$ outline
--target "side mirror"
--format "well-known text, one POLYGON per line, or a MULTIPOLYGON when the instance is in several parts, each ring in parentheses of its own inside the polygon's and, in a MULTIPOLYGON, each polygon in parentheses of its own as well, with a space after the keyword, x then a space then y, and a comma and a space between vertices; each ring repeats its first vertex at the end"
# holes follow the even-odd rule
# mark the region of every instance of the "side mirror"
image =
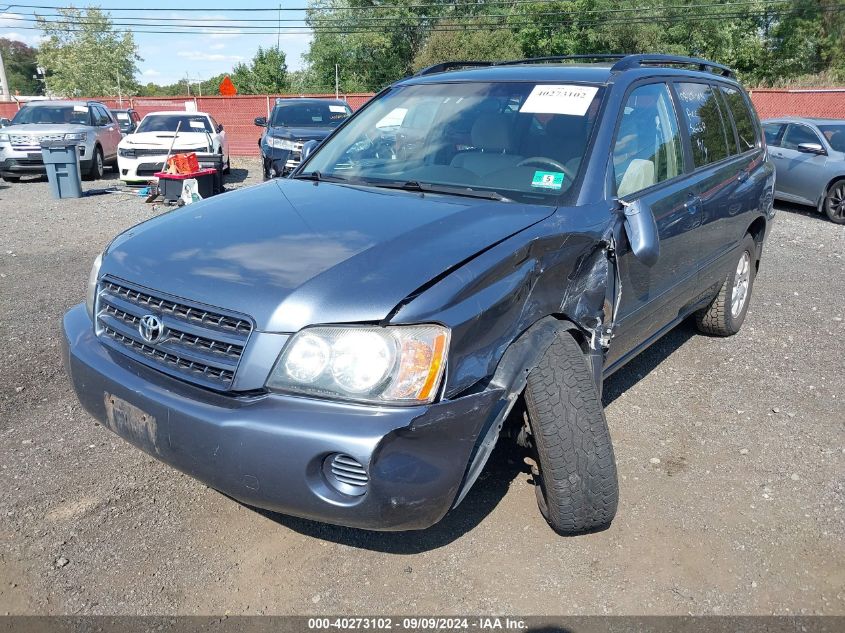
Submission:
POLYGON ((797 148, 799 152, 806 153, 821 155, 825 155, 827 153, 820 143, 800 143, 797 148))
POLYGON ((651 208, 641 200, 636 200, 630 203, 623 202, 625 219, 624 226, 633 254, 645 265, 651 267, 656 263, 659 257, 659 235, 655 219, 651 208))
POLYGON ((225 129, 224 128, 223 124, 218 124, 217 133, 221 132, 225 129))
POLYGON ((263 127, 267 127, 267 121, 266 117, 258 117, 254 119, 254 124, 257 126, 263 127))
POLYGON ((0 118, 0 127, 6 127, 10 125, 12 121, 8 118, 0 118))
POLYGON ((304 142, 302 147, 301 154, 301 162, 304 162, 316 148, 320 145, 320 141, 314 140, 304 142))

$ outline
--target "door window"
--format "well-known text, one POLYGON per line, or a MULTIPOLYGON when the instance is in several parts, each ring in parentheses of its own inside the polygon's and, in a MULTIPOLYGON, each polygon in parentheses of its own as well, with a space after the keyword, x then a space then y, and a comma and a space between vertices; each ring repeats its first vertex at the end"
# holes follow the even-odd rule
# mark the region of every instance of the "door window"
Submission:
POLYGON ((809 143, 822 144, 816 133, 809 128, 803 125, 789 124, 780 146, 786 149, 797 150, 799 145, 803 143, 809 143))
POLYGON ((784 125, 777 123, 764 124, 764 133, 766 142, 768 146, 779 146, 779 137, 784 125))
POLYGON ((729 156, 729 151, 726 132, 715 93, 709 84, 695 83, 677 83, 678 94, 688 128, 692 149, 693 160, 696 167, 701 167, 721 160, 729 156))
POLYGON ((683 156, 677 116, 666 84, 659 83, 639 86, 632 91, 627 99, 613 149, 613 163, 617 193, 621 198, 658 183, 676 177, 684 172, 683 156))
POLYGON ((757 143, 757 135, 756 128, 753 117, 749 109, 748 104, 741 92, 737 89, 729 87, 722 87, 721 89, 727 103, 733 119, 738 137, 739 145, 739 152, 742 153, 756 147, 757 143))

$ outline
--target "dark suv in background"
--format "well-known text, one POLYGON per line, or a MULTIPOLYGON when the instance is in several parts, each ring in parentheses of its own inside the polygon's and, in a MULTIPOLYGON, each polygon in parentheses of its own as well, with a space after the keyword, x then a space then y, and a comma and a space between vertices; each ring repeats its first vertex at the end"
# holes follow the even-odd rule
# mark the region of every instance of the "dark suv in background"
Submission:
POLYGON ((556 532, 574 534, 607 527, 617 510, 618 488, 613 448, 601 403, 602 381, 689 316, 705 334, 725 336, 738 332, 746 316, 766 236, 773 222, 773 172, 750 100, 727 68, 705 60, 654 55, 583 59, 553 58, 484 64, 456 63, 433 66, 384 90, 307 154, 292 176, 226 194, 147 221, 117 236, 93 264, 86 302, 64 315, 65 363, 80 401, 95 418, 140 448, 245 503, 327 522, 373 529, 418 529, 436 523, 465 497, 500 437, 514 441, 528 453, 540 510, 556 532))
POLYGON ((263 174, 265 179, 287 175, 299 165, 303 144, 309 141, 321 141, 353 113, 345 101, 339 100, 296 98, 285 99, 277 98, 269 118, 261 117, 255 119, 255 125, 266 128, 258 142, 262 154, 263 174))

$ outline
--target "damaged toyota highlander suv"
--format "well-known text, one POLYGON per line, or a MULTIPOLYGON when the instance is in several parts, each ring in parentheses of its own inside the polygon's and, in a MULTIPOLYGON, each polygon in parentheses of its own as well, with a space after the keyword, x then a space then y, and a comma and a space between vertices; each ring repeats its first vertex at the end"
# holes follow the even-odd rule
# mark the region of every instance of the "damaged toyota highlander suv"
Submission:
POLYGON ((557 533, 576 534, 608 527, 617 509, 618 491, 614 454, 601 402, 602 381, 682 320, 692 316, 703 333, 721 336, 736 334, 745 319, 764 241, 773 219, 773 173, 750 100, 725 66, 698 59, 651 55, 581 59, 555 58, 512 62, 443 64, 389 86, 320 143, 305 144, 302 163, 291 176, 227 194, 151 219, 117 236, 94 262, 86 301, 64 315, 65 362, 75 390, 87 411, 130 443, 245 504, 330 523, 379 530, 421 529, 436 523, 465 497, 499 439, 512 438, 529 454, 540 511, 557 533))

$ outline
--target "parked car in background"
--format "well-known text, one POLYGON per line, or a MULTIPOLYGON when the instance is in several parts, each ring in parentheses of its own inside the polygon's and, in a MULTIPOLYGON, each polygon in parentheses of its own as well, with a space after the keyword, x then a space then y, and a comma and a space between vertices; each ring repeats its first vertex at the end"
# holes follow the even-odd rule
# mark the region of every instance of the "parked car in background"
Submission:
POLYGON ((264 179, 287 175, 300 164, 303 143, 312 140, 321 141, 327 136, 341 123, 351 115, 352 110, 345 101, 337 100, 298 98, 280 99, 276 101, 269 118, 259 117, 255 119, 255 125, 266 128, 258 142, 262 156, 264 179))
POLYGON ((388 531, 430 527, 465 498, 500 437, 520 445, 529 461, 540 511, 557 533, 576 534, 608 527, 619 500, 616 463, 601 398, 603 381, 689 316, 706 335, 731 336, 742 328, 773 214, 773 167, 766 157, 760 124, 746 94, 728 68, 703 60, 660 55, 602 56, 603 64, 578 64, 566 57, 508 63, 442 63, 386 88, 311 152, 291 175, 164 214, 117 235, 91 267, 86 301, 65 314, 63 343, 67 372, 86 411, 134 445, 248 504, 331 523, 388 531))
POLYGON ((44 101, 28 102, 15 115, 8 126, 2 128, 0 135, 0 177, 9 182, 17 182, 22 175, 46 173, 46 169, 42 159, 40 143, 45 140, 75 140, 78 144, 80 169, 84 178, 93 179, 102 178, 105 165, 116 166, 117 148, 121 138, 119 126, 107 106, 95 101, 44 101))
POLYGON ((229 143, 224 128, 209 114, 201 112, 169 111, 149 113, 144 117, 133 134, 126 136, 120 143, 118 154, 118 163, 120 179, 126 182, 145 182, 154 179, 154 174, 162 170, 166 156, 171 149, 173 153, 195 152, 200 157, 204 155, 215 154, 221 157, 224 172, 228 171, 230 166, 229 143))
POLYGON ((128 109, 112 109, 112 112, 116 119, 120 127, 121 133, 125 136, 134 132, 140 122, 141 118, 136 110, 130 108, 128 109))
POLYGON ((763 121, 768 152, 776 171, 775 197, 785 201, 814 206, 836 224, 845 224, 845 120, 809 118, 786 117, 763 121))

